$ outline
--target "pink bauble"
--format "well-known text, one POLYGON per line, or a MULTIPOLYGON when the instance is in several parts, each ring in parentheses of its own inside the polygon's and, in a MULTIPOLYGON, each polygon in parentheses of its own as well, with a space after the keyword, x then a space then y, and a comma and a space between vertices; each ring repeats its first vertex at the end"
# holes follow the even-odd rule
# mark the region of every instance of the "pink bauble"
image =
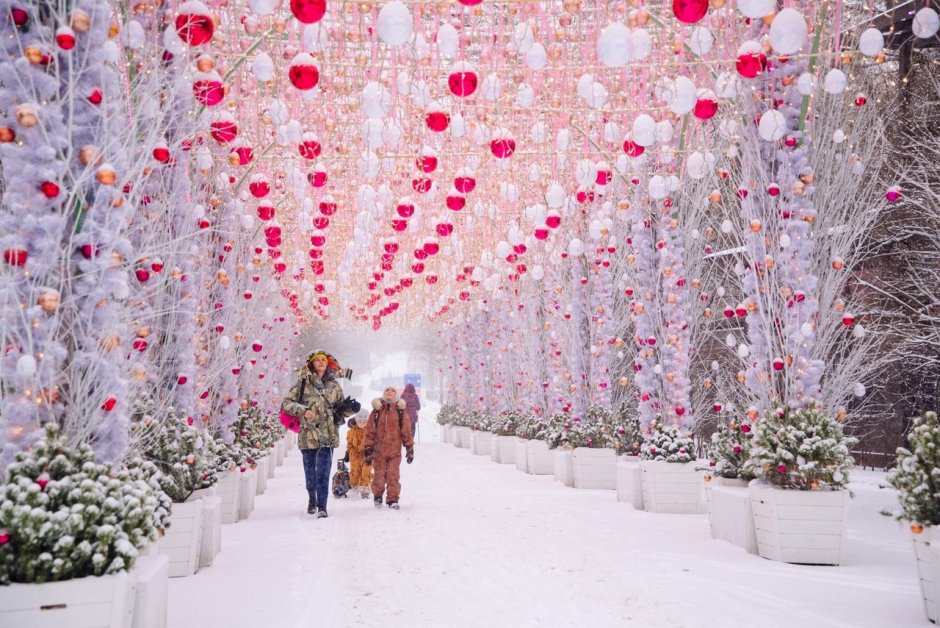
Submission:
POLYGON ((674 15, 679 21, 689 24, 697 22, 703 18, 706 14, 709 6, 708 0, 673 0, 672 6, 674 15))
POLYGON ((291 0, 290 5, 291 13, 301 22, 307 24, 319 22, 324 16, 326 9, 326 0, 291 0))
POLYGON ((184 42, 192 46, 202 45, 210 41, 214 32, 214 23, 205 4, 197 0, 191 0, 181 4, 175 21, 175 25, 179 38, 184 42))

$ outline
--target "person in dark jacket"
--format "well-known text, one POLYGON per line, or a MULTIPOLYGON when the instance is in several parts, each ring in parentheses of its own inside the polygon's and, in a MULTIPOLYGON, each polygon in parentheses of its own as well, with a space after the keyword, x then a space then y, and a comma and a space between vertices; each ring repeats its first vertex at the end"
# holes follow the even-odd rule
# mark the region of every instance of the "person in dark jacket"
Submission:
POLYGON ((416 433, 416 428, 418 420, 418 412, 421 407, 420 400, 413 384, 407 383, 400 398, 406 403, 406 409, 411 421, 412 436, 414 437, 416 433))

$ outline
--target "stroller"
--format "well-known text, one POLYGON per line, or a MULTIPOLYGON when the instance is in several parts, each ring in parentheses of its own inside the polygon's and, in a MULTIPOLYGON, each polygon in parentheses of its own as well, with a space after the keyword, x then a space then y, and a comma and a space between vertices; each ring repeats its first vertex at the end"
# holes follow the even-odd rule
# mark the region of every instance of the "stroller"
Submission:
POLYGON ((350 477, 349 472, 343 460, 341 459, 337 461, 337 470, 333 476, 332 481, 332 492, 335 497, 347 497, 347 494, 350 488, 350 477))

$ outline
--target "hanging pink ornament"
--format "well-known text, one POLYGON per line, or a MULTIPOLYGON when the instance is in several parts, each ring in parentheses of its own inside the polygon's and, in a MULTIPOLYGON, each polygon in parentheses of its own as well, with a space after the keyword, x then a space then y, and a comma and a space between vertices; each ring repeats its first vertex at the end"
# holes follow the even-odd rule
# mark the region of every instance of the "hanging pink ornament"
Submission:
POLYGON ((776 371, 780 371, 784 369, 785 363, 782 358, 775 358, 772 362, 772 368, 776 371))
POLYGON ((680 21, 687 24, 691 24, 699 21, 706 15, 709 5, 708 0, 673 0, 672 6, 675 17, 680 21))
POLYGON ((178 36, 184 42, 192 46, 198 46, 209 42, 212 38, 214 31, 214 21, 210 15, 208 7, 202 2, 198 0, 188 0, 180 5, 175 23, 178 36))
POLYGON ((430 256, 436 255, 440 249, 439 243, 433 238, 428 238, 423 245, 423 249, 426 254, 430 256))
POLYGON ((453 231, 454 227, 452 223, 437 223, 435 231, 442 237, 447 237, 451 235, 453 231))
POLYGON ((291 12, 301 23, 309 24, 319 22, 325 14, 326 8, 326 0, 290 0, 290 6, 291 12))
POLYGON ((456 174, 454 181, 454 188, 459 192, 463 194, 467 194, 473 191, 476 185, 476 180, 473 174, 473 172, 468 169, 459 169, 456 174))
POLYGON ((534 237, 539 240, 546 240, 549 234, 549 230, 547 226, 541 226, 534 229, 534 237))
POLYGON ((227 112, 222 111, 218 113, 210 124, 210 134, 218 143, 223 145, 232 141, 238 136, 238 127, 235 118, 227 112))
POLYGON ((887 201, 893 203, 897 201, 901 198, 901 190, 899 186, 893 186, 888 188, 886 192, 885 197, 887 201))
POLYGON ((399 248, 398 242, 393 239, 390 239, 385 242, 383 249, 388 253, 393 255, 398 252, 399 248))
POLYGON ((706 89, 699 89, 696 102, 693 108, 693 115, 697 118, 704 120, 711 119, 717 112, 718 106, 717 98, 713 91, 706 89))
POLYGON ((207 73, 197 72, 192 87, 194 96, 199 103, 204 106, 211 107, 218 105, 224 98, 225 92, 221 77, 217 72, 213 71, 207 73))
POLYGON ((153 148, 152 154, 155 160, 163 164, 169 163, 171 156, 169 148, 165 142, 160 142, 153 148))
POLYGON ((299 154, 305 159, 312 160, 316 158, 320 155, 322 148, 317 136, 313 133, 308 131, 303 134, 302 141, 298 146, 299 154))
POLYGON ((412 180, 412 187, 415 192, 420 194, 426 193, 430 191, 433 184, 433 182, 430 178, 424 177, 417 177, 412 180))
POLYGON ((559 213, 553 210, 549 211, 546 217, 546 224, 549 228, 553 229, 557 229, 561 225, 562 219, 559 213))
POLYGON ((438 280, 438 276, 437 275, 433 273, 429 273, 425 278, 427 284, 432 285, 436 284, 438 280))
POLYGON ((65 51, 69 51, 73 49, 76 43, 75 34, 73 30, 67 26, 63 26, 56 30, 55 41, 59 48, 65 51))
POLYGON ((407 220, 398 218, 400 219, 393 219, 391 222, 392 228, 397 232, 401 232, 406 230, 408 226, 407 220))
POLYGON ((317 188, 322 187, 328 182, 328 176, 325 167, 321 165, 317 165, 314 172, 308 174, 308 181, 312 186, 317 188))
POLYGON ((334 199, 330 196, 325 196, 319 204, 318 208, 320 213, 325 216, 332 216, 337 210, 337 204, 334 199))
POLYGON ((464 97, 469 96, 475 92, 478 86, 479 77, 474 67, 469 62, 461 61, 456 63, 450 68, 448 76, 448 87, 452 94, 459 97, 464 97))
POLYGON ((449 113, 439 108, 430 108, 425 115, 425 121, 428 128, 434 132, 444 132, 448 127, 451 119, 449 113))
POLYGON ((257 214, 259 218, 263 221, 269 221, 273 219, 275 215, 275 208, 270 205, 262 204, 257 207, 257 214))
POLYGON ((330 223, 330 219, 325 216, 321 215, 312 219, 312 223, 315 229, 323 230, 327 228, 330 223))
POLYGON ((466 198, 454 190, 446 196, 446 204, 449 210, 460 211, 466 206, 466 198))
POLYGON ((490 148, 492 155, 498 159, 505 159, 511 157, 515 151, 516 147, 515 141, 511 133, 506 128, 499 128, 493 132, 492 138, 490 142, 490 148))
POLYGON ((319 71, 315 63, 315 59, 308 53, 300 53, 295 56, 291 62, 288 75, 293 86, 299 90, 304 91, 314 88, 319 83, 319 71))
POLYGON ((396 207, 396 211, 401 218, 410 218, 415 212, 415 208, 413 204, 407 201, 400 201, 396 207))
POLYGON ((638 157, 644 153, 645 147, 639 145, 629 139, 626 139, 623 144, 623 150, 626 155, 634 158, 638 157))
POLYGON ((267 196, 270 192, 270 185, 266 178, 262 175, 255 175, 249 184, 249 191, 255 198, 262 198, 267 196))
POLYGON ((760 44, 752 40, 744 42, 737 50, 736 70, 742 77, 749 78, 754 78, 766 70, 767 66, 767 59, 760 44))
POLYGON ((430 173, 437 169, 438 161, 437 152, 432 148, 428 147, 424 147, 420 156, 415 161, 417 169, 424 173, 430 173))

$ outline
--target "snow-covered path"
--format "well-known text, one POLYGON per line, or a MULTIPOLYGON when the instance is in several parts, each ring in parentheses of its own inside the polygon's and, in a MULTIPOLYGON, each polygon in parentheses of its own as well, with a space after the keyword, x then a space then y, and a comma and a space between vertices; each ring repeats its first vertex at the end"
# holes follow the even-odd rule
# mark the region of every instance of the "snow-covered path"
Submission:
POLYGON ((496 626, 723 626, 925 627, 911 549, 903 528, 877 512, 894 506, 894 493, 877 487, 881 474, 858 472, 853 486, 848 564, 841 567, 815 567, 780 564, 754 557, 731 545, 709 539, 706 515, 660 515, 638 512, 616 500, 613 492, 567 489, 549 477, 530 476, 465 450, 434 442, 418 444, 414 465, 403 465, 402 511, 376 510, 369 499, 330 500, 330 518, 318 521, 302 512, 306 502, 299 452, 292 451, 248 520, 223 527, 223 550, 213 565, 194 576, 171 580, 169 602, 170 627, 223 626, 391 626, 423 627, 496 626))

